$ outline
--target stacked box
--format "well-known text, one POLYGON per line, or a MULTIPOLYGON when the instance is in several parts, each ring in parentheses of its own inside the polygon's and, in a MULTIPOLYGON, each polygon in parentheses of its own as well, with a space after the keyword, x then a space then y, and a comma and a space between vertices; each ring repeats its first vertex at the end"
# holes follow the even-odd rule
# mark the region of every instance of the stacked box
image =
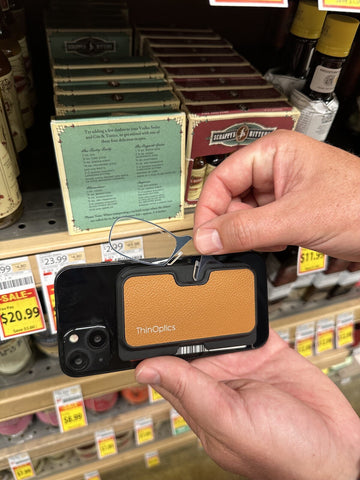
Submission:
POLYGON ((256 69, 226 41, 215 34, 207 33, 208 38, 179 38, 177 34, 171 39, 158 38, 151 32, 147 36, 142 32, 142 45, 147 54, 158 61, 181 101, 182 107, 187 116, 186 167, 186 188, 185 199, 187 208, 195 205, 207 176, 226 156, 259 138, 279 128, 294 129, 299 115, 298 110, 291 105, 285 96, 264 79, 256 69))

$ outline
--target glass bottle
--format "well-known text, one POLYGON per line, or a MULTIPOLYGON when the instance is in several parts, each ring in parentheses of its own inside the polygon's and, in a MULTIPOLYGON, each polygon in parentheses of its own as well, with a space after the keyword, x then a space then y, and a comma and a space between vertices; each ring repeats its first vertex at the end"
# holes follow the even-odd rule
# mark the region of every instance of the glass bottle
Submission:
POLYGON ((25 128, 30 128, 34 122, 34 117, 30 99, 30 92, 25 68, 20 45, 11 35, 6 23, 4 14, 0 8, 0 48, 7 57, 11 65, 13 73, 23 121, 25 128))
MULTIPOLYGON (((0 89, 12 138, 16 152, 18 153, 25 149, 27 145, 27 139, 20 109, 19 101, 16 90, 14 77, 10 63, 5 54, 0 49, 0 89)), ((10 156, 11 154, 10 147, 8 149, 10 156)))
POLYGON ((204 181, 205 181, 210 173, 225 159, 226 155, 224 154, 220 154, 216 155, 206 156, 206 167, 204 181))
POLYGON ((204 181, 206 169, 206 157, 200 156, 195 158, 193 164, 191 172, 187 195, 187 200, 192 202, 197 201, 200 195, 204 181))
POLYGON ((16 174, 10 157, 5 147, 0 142, 0 229, 7 227, 16 222, 21 216, 23 208, 22 199, 16 174))
MULTIPOLYGON (((291 26, 284 54, 283 64, 276 72, 276 74, 294 77, 300 80, 305 80, 309 71, 311 61, 317 42, 320 37, 327 12, 318 10, 317 3, 311 0, 300 0, 294 19, 291 26)), ((297 88, 305 82, 299 82, 294 86, 297 88)))
POLYGON ((307 81, 303 90, 303 93, 313 100, 321 100, 328 103, 334 96, 335 87, 343 66, 349 53, 358 27, 359 21, 352 17, 344 15, 334 14, 329 14, 326 19, 322 34, 317 44, 311 65, 307 81))
POLYGON ((24 32, 26 32, 26 25, 25 8, 22 0, 10 0, 9 3, 10 8, 12 12, 14 19, 19 28, 20 29, 24 32))
POLYGON ((21 23, 16 21, 8 0, 0 0, 0 5, 5 17, 6 24, 9 30, 11 35, 17 40, 20 46, 23 59, 28 82, 30 94, 30 98, 32 107, 36 106, 36 98, 34 85, 34 81, 30 56, 26 36, 26 32, 25 28, 23 28, 21 23))

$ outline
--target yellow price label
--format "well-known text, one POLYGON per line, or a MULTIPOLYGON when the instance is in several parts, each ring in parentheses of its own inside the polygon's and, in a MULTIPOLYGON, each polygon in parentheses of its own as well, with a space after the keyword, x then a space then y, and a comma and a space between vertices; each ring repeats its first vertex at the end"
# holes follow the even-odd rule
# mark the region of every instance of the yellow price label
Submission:
POLYGON ((317 352, 320 353, 330 350, 334 349, 334 332, 335 331, 331 330, 329 331, 319 332, 317 336, 317 352))
POLYGON ((115 439, 112 437, 108 437, 110 438, 106 438, 98 440, 99 454, 100 458, 103 458, 117 453, 117 449, 115 439))
POLYGON ((162 400, 164 399, 162 395, 160 394, 150 386, 149 387, 150 391, 149 393, 150 401, 151 403, 162 400))
POLYGON ((350 325, 346 325, 339 327, 338 328, 337 334, 338 340, 338 345, 339 347, 343 346, 350 345, 353 343, 353 324, 348 324, 350 325))
POLYGON ((325 10, 326 9, 330 9, 334 11, 341 11, 346 12, 344 11, 350 12, 348 11, 359 12, 360 10, 360 6, 358 0, 322 0, 322 4, 325 10))
POLYGON ((75 429, 83 427, 87 425, 86 417, 84 411, 84 404, 80 401, 75 403, 61 406, 59 407, 59 411, 63 430, 64 432, 75 429))
POLYGON ((31 464, 23 464, 25 465, 21 465, 13 467, 13 470, 17 480, 23 480, 25 479, 34 477, 35 475, 33 468, 31 464))
POLYGON ((19 291, 0 295, 0 320, 3 337, 6 338, 12 337, 23 334, 28 334, 45 329, 45 324, 43 314, 39 302, 38 296, 35 288, 30 288, 19 291))
POLYGON ((142 427, 137 430, 137 435, 138 443, 139 445, 152 441, 154 438, 154 434, 153 427, 149 425, 149 426, 142 427))
POLYGON ((184 432, 190 429, 188 425, 182 416, 178 415, 177 415, 172 418, 173 426, 173 433, 176 435, 184 432))
POLYGON ((298 274, 311 273, 309 272, 321 271, 326 269, 326 263, 327 257, 325 254, 311 250, 306 248, 300 247, 298 255, 298 274))
POLYGON ((154 454, 152 455, 146 456, 146 466, 150 468, 157 466, 160 464, 160 459, 158 454, 154 454))
POLYGON ((299 340, 297 341, 296 348, 297 352, 301 354, 301 355, 305 357, 309 357, 313 355, 313 338, 304 338, 306 339, 299 340))

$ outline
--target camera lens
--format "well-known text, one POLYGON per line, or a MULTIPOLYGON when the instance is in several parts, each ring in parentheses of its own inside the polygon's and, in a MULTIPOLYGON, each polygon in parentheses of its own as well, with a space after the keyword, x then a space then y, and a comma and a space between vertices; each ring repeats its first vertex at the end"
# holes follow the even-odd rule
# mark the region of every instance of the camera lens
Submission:
POLYGON ((69 363, 70 367, 74 370, 79 371, 86 369, 89 364, 89 358, 86 354, 86 353, 80 351, 76 351, 74 352, 73 352, 69 359, 69 363))
POLYGON ((103 347, 106 342, 107 342, 108 338, 106 331, 102 329, 96 329, 89 334, 88 341, 90 346, 94 348, 99 348, 103 347))

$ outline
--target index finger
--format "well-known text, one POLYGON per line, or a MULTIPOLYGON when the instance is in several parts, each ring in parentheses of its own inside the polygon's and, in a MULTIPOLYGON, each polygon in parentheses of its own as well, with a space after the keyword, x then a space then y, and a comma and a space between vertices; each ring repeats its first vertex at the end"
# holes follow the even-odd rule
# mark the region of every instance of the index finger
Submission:
POLYGON ((208 178, 205 183, 195 210, 194 231, 201 225, 229 211, 234 201, 236 201, 236 206, 234 209, 250 208, 247 204, 241 202, 241 196, 251 188, 261 203, 266 203, 274 199, 274 185, 273 162, 276 150, 270 139, 264 142, 265 137, 244 148, 242 148, 232 154, 217 167, 208 178))

